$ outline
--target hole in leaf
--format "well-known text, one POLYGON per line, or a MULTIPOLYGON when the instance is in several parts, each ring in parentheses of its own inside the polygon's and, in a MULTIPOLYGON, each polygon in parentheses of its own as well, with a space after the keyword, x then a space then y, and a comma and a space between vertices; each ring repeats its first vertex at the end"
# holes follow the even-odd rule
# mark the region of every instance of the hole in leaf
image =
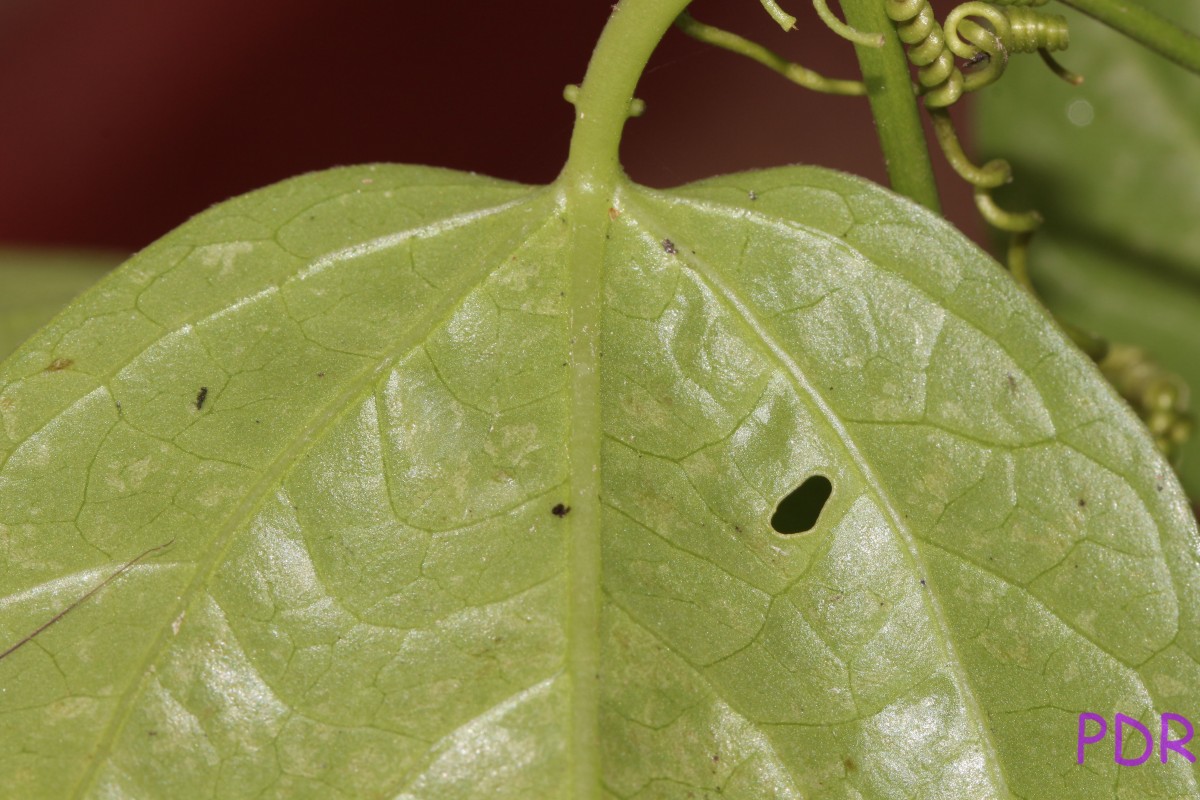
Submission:
POLYGON ((829 479, 821 475, 815 475, 810 477, 780 501, 770 521, 772 528, 780 534, 793 534, 807 532, 815 526, 822 511, 832 492, 832 485, 829 479))

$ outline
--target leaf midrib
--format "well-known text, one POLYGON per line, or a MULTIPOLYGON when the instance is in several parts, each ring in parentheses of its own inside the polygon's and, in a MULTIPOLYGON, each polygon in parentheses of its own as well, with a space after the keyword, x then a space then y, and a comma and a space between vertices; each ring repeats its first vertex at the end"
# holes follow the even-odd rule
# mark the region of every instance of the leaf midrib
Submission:
POLYGON ((600 611, 602 603, 601 525, 601 447, 603 435, 600 407, 600 360, 601 312, 603 304, 603 269, 606 252, 609 210, 615 194, 615 185, 567 186, 563 193, 563 208, 569 216, 570 242, 568 307, 570 316, 568 337, 571 391, 569 418, 571 431, 567 449, 571 496, 567 551, 568 604, 567 625, 567 673, 571 681, 569 729, 570 778, 572 800, 599 800, 603 784, 599 752, 600 611))

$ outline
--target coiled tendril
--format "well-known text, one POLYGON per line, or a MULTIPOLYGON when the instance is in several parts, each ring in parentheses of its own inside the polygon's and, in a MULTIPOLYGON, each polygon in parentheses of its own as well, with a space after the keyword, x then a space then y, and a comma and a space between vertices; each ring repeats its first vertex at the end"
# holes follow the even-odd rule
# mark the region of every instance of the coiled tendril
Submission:
POLYGON ((1010 53, 1038 51, 1055 72, 1074 84, 1081 80, 1054 62, 1047 52, 1066 48, 1069 42, 1066 19, 1030 8, 1047 0, 998 0, 992 3, 970 0, 954 8, 947 17, 944 28, 938 24, 928 0, 885 0, 885 9, 907 51, 908 60, 918 68, 918 79, 944 155, 959 175, 973 185, 977 208, 988 223, 1011 234, 1008 260, 1011 271, 1028 289, 1033 290, 1024 266, 1030 236, 1043 222, 1037 211, 1014 213, 997 206, 990 191, 1011 180, 1011 168, 1004 160, 995 160, 978 167, 964 154, 946 109, 966 91, 974 91, 997 80, 1005 71, 1010 53), (955 56, 967 60, 967 68, 961 70, 955 63, 955 56))
POLYGON ((1194 422, 1189 406, 1189 388, 1182 378, 1164 368, 1139 348, 1122 344, 1112 344, 1105 358, 1099 362, 1100 369, 1121 395, 1127 400, 1150 430, 1159 451, 1176 464, 1182 447, 1190 437, 1194 422))
POLYGON ((1045 13, 1030 7, 1044 4, 1048 0, 996 0, 990 3, 972 0, 955 7, 946 18, 944 29, 937 21, 929 0, 885 0, 885 9, 907 51, 908 60, 918 68, 917 75, 928 108, 944 108, 956 102, 964 91, 974 91, 997 80, 1006 68, 1009 54, 1039 52, 1053 70, 1069 82, 1078 83, 1082 80, 1060 66, 1049 57, 1049 52, 1066 49, 1069 43, 1067 20, 1059 15, 1045 13), (955 63, 954 56, 964 59, 974 68, 964 73, 955 63))
MULTIPOLYGON (((1066 19, 1059 15, 1049 14, 1022 6, 1001 7, 990 3, 972 1, 956 6, 946 18, 944 31, 947 46, 956 56, 985 65, 964 74, 964 91, 974 91, 997 80, 1006 69, 1009 53, 1041 53, 1048 59, 1048 52, 1066 49, 1069 44, 1069 33, 1066 19)), ((1053 62, 1048 62, 1061 75, 1073 82, 1079 81, 1053 62)))
POLYGON ((908 60, 918 68, 918 81, 925 94, 925 105, 930 108, 944 108, 956 102, 963 92, 963 75, 954 62, 954 54, 947 47, 945 34, 936 19, 928 0, 886 0, 885 7, 887 15, 895 25, 898 37, 907 47, 908 60))

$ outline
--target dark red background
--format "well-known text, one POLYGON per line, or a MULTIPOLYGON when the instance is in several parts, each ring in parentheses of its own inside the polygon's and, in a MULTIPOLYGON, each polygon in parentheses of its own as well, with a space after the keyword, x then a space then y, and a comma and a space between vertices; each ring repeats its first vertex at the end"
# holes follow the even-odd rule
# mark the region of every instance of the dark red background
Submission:
MULTIPOLYGON (((530 182, 552 180, 564 161, 573 117, 561 88, 580 79, 611 5, 593 0, 415 1, 319 0, 5 0, 0 3, 0 244, 103 246, 131 250, 145 244, 212 203, 301 172, 350 163, 381 161, 428 163, 530 182)), ((746 60, 670 33, 638 89, 649 110, 627 128, 623 160, 633 178, 653 186, 671 185, 715 173, 796 162, 815 163, 885 179, 865 99, 816 96, 746 60)), ((857 74, 852 47, 822 27, 806 1, 784 4, 801 18, 800 30, 785 35, 752 0, 696 0, 694 15, 754 37, 803 64, 843 78, 857 74)), ((941 169, 947 215, 977 233, 969 191, 941 169)))

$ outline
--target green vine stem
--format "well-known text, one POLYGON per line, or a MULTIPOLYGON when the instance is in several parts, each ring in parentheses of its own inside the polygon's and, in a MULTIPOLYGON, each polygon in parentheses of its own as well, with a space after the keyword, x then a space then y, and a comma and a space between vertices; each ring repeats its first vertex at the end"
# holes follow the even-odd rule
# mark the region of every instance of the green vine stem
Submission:
POLYGON ((856 51, 865 83, 892 189, 940 214, 940 204, 925 136, 904 50, 880 0, 839 0, 847 22, 860 31, 878 32, 884 34, 885 44, 882 48, 856 46, 856 51))
POLYGON ((1066 4, 1092 17, 1194 73, 1200 74, 1200 37, 1184 29, 1133 0, 1061 0, 1066 4))

